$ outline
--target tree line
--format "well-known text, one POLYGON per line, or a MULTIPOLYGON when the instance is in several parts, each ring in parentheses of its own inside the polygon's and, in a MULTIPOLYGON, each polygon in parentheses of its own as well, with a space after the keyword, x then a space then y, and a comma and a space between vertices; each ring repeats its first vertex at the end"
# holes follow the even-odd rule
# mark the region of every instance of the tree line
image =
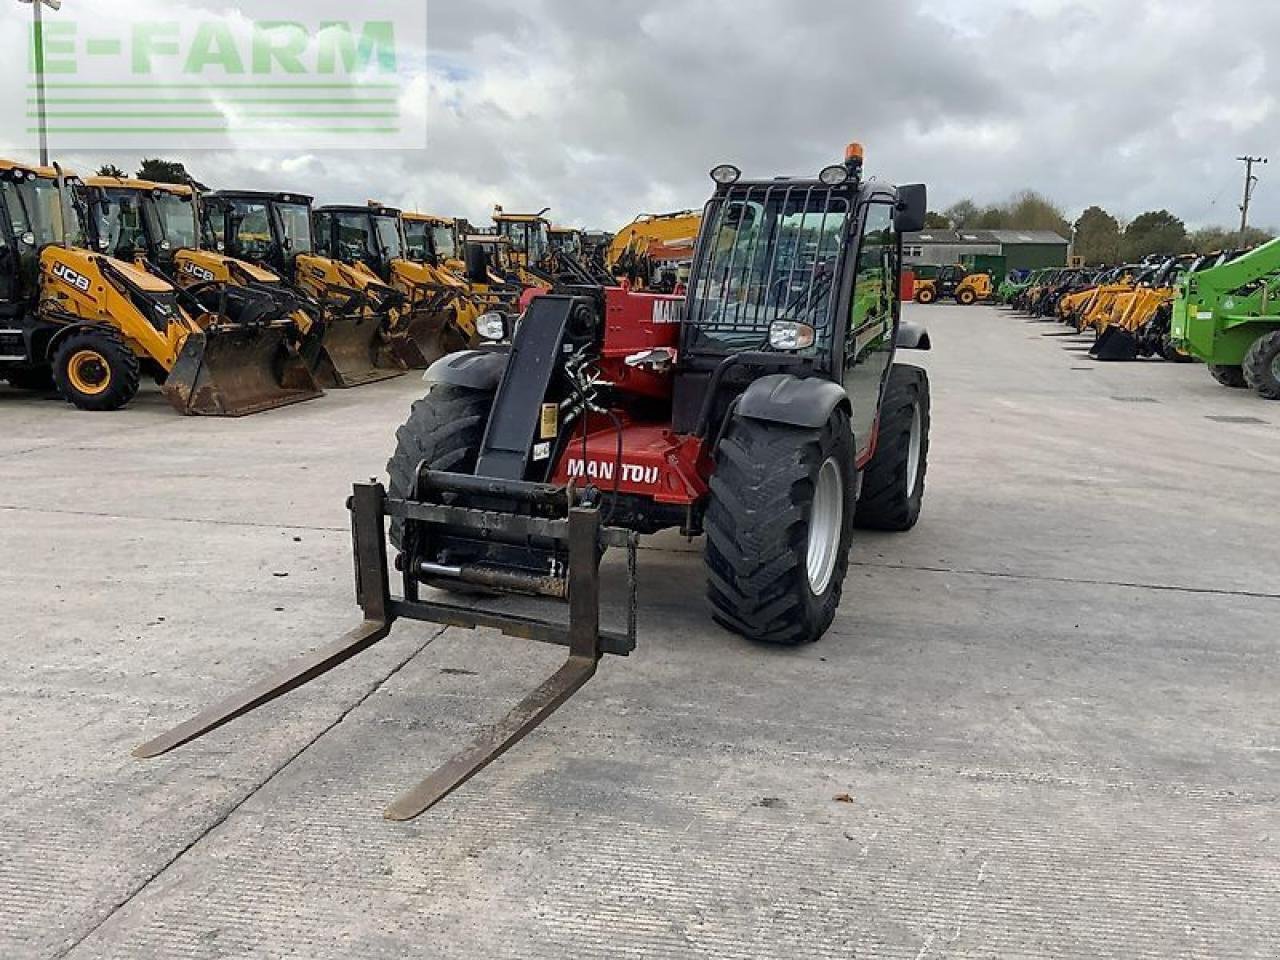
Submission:
POLYGON ((1168 210, 1147 211, 1125 223, 1096 204, 1085 210, 1074 224, 1067 219, 1062 209, 1044 196, 1032 190, 1023 190, 1003 203, 983 207, 970 199, 961 200, 941 212, 928 212, 925 225, 931 229, 975 229, 1048 230, 1068 239, 1075 235, 1074 253, 1083 258, 1086 264, 1100 265, 1139 261, 1152 254, 1210 253, 1225 249, 1252 246, 1274 239, 1275 231, 1251 228, 1244 232, 1221 227, 1211 227, 1189 230, 1184 221, 1168 210))

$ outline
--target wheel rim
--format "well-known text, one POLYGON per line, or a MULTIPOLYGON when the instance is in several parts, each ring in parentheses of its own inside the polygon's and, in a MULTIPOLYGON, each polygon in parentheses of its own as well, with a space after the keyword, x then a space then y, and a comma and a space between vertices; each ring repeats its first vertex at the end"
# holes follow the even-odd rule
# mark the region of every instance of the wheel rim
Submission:
POLYGON ((842 472, 834 458, 828 458, 821 467, 816 484, 810 521, 807 552, 807 570, 810 586, 815 596, 825 593, 833 577, 842 536, 844 504, 842 472))
POLYGON ((68 364, 68 378, 72 386, 80 393, 93 396, 107 391, 111 381, 111 373, 109 365, 105 357, 93 350, 80 350, 71 357, 68 364))
POLYGON ((907 461, 906 492, 909 499, 914 497, 917 491, 923 443, 922 414, 920 405, 916 404, 913 409, 912 421, 910 431, 907 461))

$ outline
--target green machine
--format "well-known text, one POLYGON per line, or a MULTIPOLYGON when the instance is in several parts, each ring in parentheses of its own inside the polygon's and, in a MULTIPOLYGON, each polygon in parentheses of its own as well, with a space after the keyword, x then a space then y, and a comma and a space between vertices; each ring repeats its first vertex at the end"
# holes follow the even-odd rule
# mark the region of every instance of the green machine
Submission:
POLYGON ((1266 399, 1280 400, 1280 240, 1275 240, 1218 266, 1185 276, 1179 285, 1172 318, 1171 337, 1174 346, 1204 362, 1217 381, 1229 387, 1253 389, 1266 399))

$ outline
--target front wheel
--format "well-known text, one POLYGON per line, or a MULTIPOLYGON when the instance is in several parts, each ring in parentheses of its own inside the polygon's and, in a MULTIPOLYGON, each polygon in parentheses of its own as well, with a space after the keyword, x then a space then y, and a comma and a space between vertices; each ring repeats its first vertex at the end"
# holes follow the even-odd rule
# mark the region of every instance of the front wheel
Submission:
POLYGON ((1215 380, 1221 385, 1235 389, 1246 389, 1248 386, 1241 366, 1225 365, 1210 365, 1208 369, 1215 380))
POLYGON ((899 532, 912 529, 917 523, 922 507, 928 461, 931 415, 930 384, 926 370, 911 365, 895 364, 891 369, 881 409, 876 452, 865 469, 855 520, 858 528, 899 532))
POLYGON ((114 331, 104 329, 99 331, 86 331, 72 334, 60 344, 55 355, 53 369, 55 382, 60 394, 77 408, 88 411, 101 412, 118 410, 133 400, 140 386, 140 365, 137 357, 114 331))
POLYGON ((960 291, 956 296, 957 303, 963 306, 971 306, 977 301, 976 293, 972 290, 966 289, 960 291))
POLYGON ((1267 400, 1280 400, 1280 330, 1275 330, 1260 337, 1256 340, 1245 357, 1243 368, 1243 375, 1249 387, 1267 400))
POLYGON ((831 624, 842 594, 852 536, 854 473, 854 445, 849 416, 837 410, 821 430, 808 430, 739 418, 733 420, 718 450, 705 524, 707 538, 704 557, 708 579, 708 596, 715 621, 748 639, 783 645, 798 645, 818 640, 831 624))
POLYGON ((931 304, 936 300, 936 293, 931 287, 923 287, 916 292, 915 299, 917 303, 926 305, 931 304))

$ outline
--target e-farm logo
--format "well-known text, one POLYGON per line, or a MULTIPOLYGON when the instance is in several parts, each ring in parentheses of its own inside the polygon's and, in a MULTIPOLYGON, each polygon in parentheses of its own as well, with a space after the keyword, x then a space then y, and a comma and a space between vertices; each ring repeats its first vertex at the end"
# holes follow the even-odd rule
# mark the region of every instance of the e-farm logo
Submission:
POLYGON ((371 0, 356 4, 319 1, 304 5, 273 0, 244 1, 230 13, 194 9, 184 20, 146 17, 147 9, 172 12, 181 4, 73 4, 69 0, 58 13, 46 10, 40 28, 28 23, 28 67, 22 128, 33 142, 40 132, 42 77, 45 123, 54 154, 65 149, 290 147, 301 148, 409 148, 426 146, 426 3, 371 0))

